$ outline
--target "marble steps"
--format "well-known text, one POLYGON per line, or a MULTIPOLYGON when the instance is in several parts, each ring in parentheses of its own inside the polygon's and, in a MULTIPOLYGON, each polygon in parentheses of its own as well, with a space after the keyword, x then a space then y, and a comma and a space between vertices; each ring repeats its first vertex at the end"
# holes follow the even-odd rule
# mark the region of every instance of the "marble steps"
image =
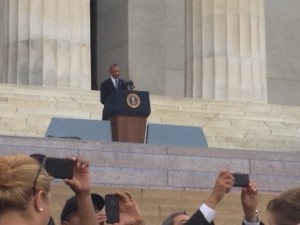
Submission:
POLYGON ((216 136, 210 137, 212 136, 207 136, 206 139, 209 144, 210 147, 221 148, 223 147, 221 146, 226 146, 226 148, 235 149, 241 148, 242 149, 260 150, 269 151, 274 151, 274 150, 283 152, 290 151, 298 151, 299 153, 300 149, 299 147, 300 145, 299 139, 295 138, 295 140, 287 140, 281 137, 280 137, 276 139, 271 139, 268 137, 260 137, 261 139, 260 140, 256 140, 252 138, 244 138, 232 137, 216 136))
MULTIPOLYGON (((279 110, 272 109, 272 106, 258 104, 254 108, 255 104, 238 103, 216 102, 203 101, 186 99, 187 98, 179 98, 179 100, 169 97, 159 97, 152 104, 152 113, 159 114, 162 118, 171 116, 179 119, 186 116, 186 120, 197 120, 197 118, 205 118, 203 119, 219 117, 223 118, 255 120, 266 121, 292 122, 299 123, 300 119, 299 117, 300 111, 299 107, 294 107, 295 113, 290 112, 286 116, 286 111, 282 112, 279 110), (159 107, 156 102, 162 102, 170 108, 159 107), (196 102, 196 106, 190 107, 191 103, 196 102), (201 107, 204 103, 207 107, 201 107), (188 103, 189 107, 183 105, 188 103), (243 107, 246 105, 248 109, 243 107)), ((89 111, 93 110, 93 112, 99 111, 102 106, 99 102, 99 92, 95 91, 83 91, 71 89, 71 90, 66 89, 58 90, 47 89, 42 91, 38 90, 32 90, 28 88, 19 90, 16 88, 11 96, 6 96, 11 103, 13 101, 12 105, 17 104, 20 110, 27 110, 33 107, 37 106, 42 109, 43 108, 52 108, 63 111, 69 109, 77 108, 89 111), (43 99, 42 96, 55 96, 59 99, 43 99), (82 96, 75 101, 72 96, 75 92, 77 96, 82 96), (21 103, 17 103, 13 100, 18 99, 17 94, 20 93, 19 99, 21 103), (90 99, 90 102, 78 101, 84 99, 90 99), (30 103, 26 104, 26 96, 27 96, 30 103), (38 94, 38 96, 29 94, 26 92, 38 94), (50 104, 52 100, 55 104, 50 104)), ((35 112, 29 110, 31 114, 35 112)), ((288 108, 286 107, 280 107, 283 108, 288 108)))
POLYGON ((84 90, 78 89, 55 87, 28 86, 2 84, 1 84, 0 85, 0 101, 6 100, 15 101, 25 100, 32 101, 38 100, 59 101, 57 100, 64 101, 95 102, 99 102, 100 95, 99 91, 84 90))
POLYGON ((294 123, 299 124, 300 122, 300 112, 292 110, 283 112, 277 111, 267 112, 261 111, 246 111, 241 108, 239 110, 235 110, 227 109, 227 104, 222 104, 223 110, 216 110, 201 108, 200 107, 196 110, 190 111, 189 109, 181 110, 161 108, 152 107, 152 113, 159 117, 163 120, 165 118, 170 118, 190 120, 205 119, 218 119, 218 118, 222 119, 243 120, 253 121, 272 122, 294 123))
MULTIPOLYGON (((151 95, 151 104, 152 112, 148 119, 148 123, 156 123, 171 124, 202 127, 210 147, 220 147, 257 149, 262 148, 267 150, 270 148, 296 150, 297 145, 299 145, 300 129, 300 107, 292 106, 269 105, 249 103, 211 101, 198 99, 190 99, 151 95)), ((101 119, 102 106, 99 101, 99 91, 90 91, 74 89, 45 87, 4 85, 0 84, 0 134, 6 135, 42 136, 44 135, 52 117, 61 117, 87 119, 101 119)))
MULTIPOLYGON (((160 96, 155 98, 151 98, 152 109, 155 110, 156 108, 161 109, 165 109, 164 106, 166 106, 174 110, 180 111, 184 110, 190 112, 208 112, 216 113, 233 112, 233 114, 241 114, 241 109, 245 109, 246 115, 248 110, 251 116, 251 111, 257 112, 261 111, 267 113, 274 111, 281 111, 278 109, 292 108, 300 113, 299 107, 278 106, 274 105, 267 105, 248 103, 242 103, 238 102, 234 103, 211 101, 207 101, 203 100, 182 98, 162 97, 160 96)), ((34 87, 30 86, 35 89, 25 88, 21 89, 18 85, 13 89, 13 93, 5 92, 6 88, 2 86, 0 93, 5 93, 5 97, 10 97, 9 100, 18 99, 19 97, 22 102, 27 97, 30 102, 42 100, 55 101, 64 102, 65 99, 67 103, 71 101, 79 103, 75 98, 82 99, 89 99, 91 100, 90 104, 100 105, 99 100, 99 91, 86 91, 74 89, 52 88, 47 88, 43 89, 40 87, 34 87), (60 97, 58 99, 54 98, 49 98, 52 96, 60 97), (42 97, 50 97, 47 99, 42 97)), ((284 112, 287 110, 283 110, 284 112)))

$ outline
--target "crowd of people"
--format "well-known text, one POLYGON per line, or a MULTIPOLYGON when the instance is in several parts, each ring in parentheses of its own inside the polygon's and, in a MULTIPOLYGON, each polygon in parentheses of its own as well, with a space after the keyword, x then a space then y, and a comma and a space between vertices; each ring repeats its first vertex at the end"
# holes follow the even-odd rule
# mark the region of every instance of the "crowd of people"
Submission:
MULTIPOLYGON (((43 163, 29 156, 23 155, 0 156, 0 225, 49 225, 54 224, 51 214, 51 195, 50 188, 51 178, 45 169, 43 163)), ((64 179, 65 183, 73 190, 74 195, 66 201, 61 213, 60 225, 102 225, 106 223, 106 216, 102 209, 105 205, 102 196, 90 192, 90 171, 88 162, 76 157, 72 158, 74 165, 72 179, 64 179)), ((212 191, 208 198, 200 206, 191 217, 185 212, 174 212, 163 221, 161 225, 199 225, 214 224, 213 220, 216 214, 216 207, 222 200, 225 195, 231 191, 234 183, 234 177, 230 171, 220 171, 212 191)), ((296 188, 287 191, 276 197, 269 202, 267 206, 268 218, 268 225, 300 225, 300 188, 296 188)), ((264 224, 260 220, 257 210, 258 202, 258 192, 254 181, 250 180, 249 185, 241 190, 241 206, 244 212, 244 218, 241 220, 244 225, 255 225, 264 224)), ((119 222, 113 225, 144 225, 145 222, 137 203, 129 193, 116 193, 119 199, 119 222)))

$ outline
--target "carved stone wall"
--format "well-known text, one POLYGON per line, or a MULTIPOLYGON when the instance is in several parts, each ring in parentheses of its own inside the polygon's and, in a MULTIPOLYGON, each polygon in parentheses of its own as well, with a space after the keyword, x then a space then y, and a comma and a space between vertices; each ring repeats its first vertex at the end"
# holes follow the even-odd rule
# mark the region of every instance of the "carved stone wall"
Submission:
POLYGON ((72 87, 84 89, 90 89, 91 85, 90 68, 90 15, 89 0, 65 0, 61 1, 49 0, 0 0, 0 26, 1 30, 0 39, 0 49, 3 53, 0 57, 0 82, 6 83, 54 86, 72 87))
POLYGON ((231 101, 246 101, 267 103, 266 66, 266 57, 264 7, 264 0, 194 0, 192 1, 186 1, 187 18, 186 55, 186 95, 189 97, 196 97, 205 99, 209 99, 231 101))

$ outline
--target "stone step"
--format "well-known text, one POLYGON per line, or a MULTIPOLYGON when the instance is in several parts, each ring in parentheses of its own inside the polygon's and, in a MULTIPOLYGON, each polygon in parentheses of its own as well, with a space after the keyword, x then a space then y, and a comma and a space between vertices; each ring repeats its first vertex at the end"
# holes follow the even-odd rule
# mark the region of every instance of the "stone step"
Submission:
MULTIPOLYGON (((298 139, 300 135, 300 107, 292 106, 269 105, 244 102, 225 102, 151 95, 151 104, 152 112, 148 119, 148 123, 158 123, 191 126, 199 126, 203 128, 208 143, 210 147, 224 148, 268 149, 272 148, 278 150, 290 150, 295 151, 299 143, 298 139)), ((26 136, 30 135, 43 137, 52 117, 59 117, 85 119, 101 119, 103 105, 99 103, 100 91, 93 91, 64 88, 10 85, 0 84, 0 122, 1 134, 26 136)))

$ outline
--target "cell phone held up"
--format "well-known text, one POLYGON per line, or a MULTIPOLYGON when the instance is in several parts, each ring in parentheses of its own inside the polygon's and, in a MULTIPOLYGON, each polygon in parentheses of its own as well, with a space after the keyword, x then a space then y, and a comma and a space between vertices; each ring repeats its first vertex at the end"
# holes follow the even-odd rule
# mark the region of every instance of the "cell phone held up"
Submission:
POLYGON ((249 174, 239 173, 234 173, 232 174, 234 178, 234 185, 232 186, 237 187, 248 187, 249 185, 250 180, 249 179, 249 174))
POLYGON ((119 199, 118 195, 114 194, 107 194, 109 195, 105 195, 105 210, 107 219, 106 223, 110 224, 119 223, 120 218, 119 203, 119 199))
POLYGON ((45 168, 49 175, 55 178, 60 179, 72 179, 73 177, 73 170, 74 164, 73 160, 64 158, 61 158, 47 157, 45 164, 45 168))

